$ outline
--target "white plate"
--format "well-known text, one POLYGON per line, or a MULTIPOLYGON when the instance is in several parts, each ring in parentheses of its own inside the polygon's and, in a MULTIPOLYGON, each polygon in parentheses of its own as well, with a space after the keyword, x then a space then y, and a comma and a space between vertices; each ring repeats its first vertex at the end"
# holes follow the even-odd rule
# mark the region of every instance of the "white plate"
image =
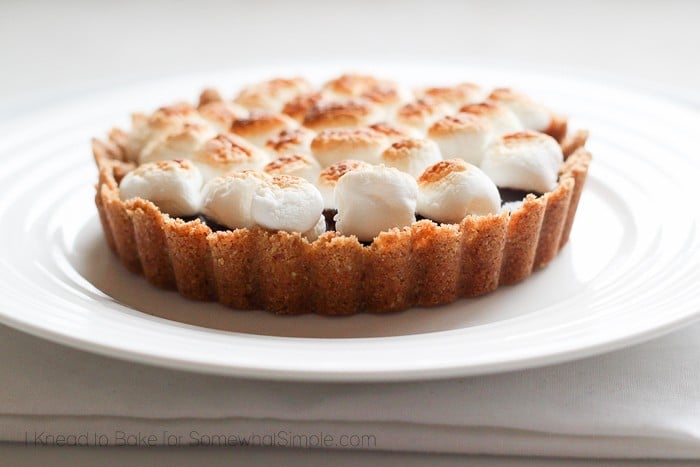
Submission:
POLYGON ((194 98, 201 87, 215 84, 230 92, 248 81, 295 71, 320 80, 347 67, 306 67, 291 70, 237 70, 225 73, 188 76, 102 93, 34 114, 0 128, 0 217, 3 227, 0 231, 0 320, 28 332, 84 349, 135 361, 213 373, 283 379, 332 380, 398 380, 485 373, 523 368, 576 358, 638 342, 688 322, 700 312, 700 270, 696 181, 700 166, 696 134, 700 121, 698 112, 670 101, 594 82, 504 70, 447 66, 373 66, 372 71, 416 84, 469 78, 487 85, 514 84, 571 117, 572 126, 590 128, 594 161, 570 242, 553 263, 524 282, 477 299, 461 300, 451 305, 394 314, 329 318, 317 316, 279 317, 262 312, 233 311, 215 304, 186 301, 176 293, 155 289, 138 276, 129 274, 105 246, 93 202, 95 175, 88 140, 116 124, 124 125, 131 110, 147 109, 178 98, 194 98))

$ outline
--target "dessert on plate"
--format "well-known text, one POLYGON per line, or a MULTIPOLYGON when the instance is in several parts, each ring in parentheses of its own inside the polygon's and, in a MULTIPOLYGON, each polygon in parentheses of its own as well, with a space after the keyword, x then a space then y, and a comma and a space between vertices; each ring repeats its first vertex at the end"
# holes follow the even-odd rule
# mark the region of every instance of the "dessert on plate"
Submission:
POLYGON ((219 302, 237 309, 261 309, 284 314, 315 313, 327 315, 397 311, 416 306, 434 306, 491 292, 501 285, 517 283, 548 264, 567 243, 591 159, 586 147, 587 131, 568 131, 567 120, 521 93, 507 88, 486 89, 470 82, 411 90, 393 81, 366 75, 346 74, 316 86, 303 78, 273 79, 245 87, 235 96, 224 97, 215 89, 204 89, 197 104, 181 102, 162 107, 149 114, 133 114, 131 129, 113 129, 105 139, 92 141, 99 174, 95 199, 107 243, 129 270, 141 274, 154 286, 175 289, 186 298, 219 302))

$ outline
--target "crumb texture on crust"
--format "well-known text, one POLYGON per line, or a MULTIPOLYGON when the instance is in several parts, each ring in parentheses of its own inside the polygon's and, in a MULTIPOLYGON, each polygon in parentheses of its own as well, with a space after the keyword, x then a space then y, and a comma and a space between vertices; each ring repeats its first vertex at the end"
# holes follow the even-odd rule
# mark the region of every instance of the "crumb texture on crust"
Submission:
POLYGON ((413 306, 431 306, 449 303, 460 297, 471 297, 494 291, 499 285, 516 283, 551 261, 568 240, 591 159, 584 145, 587 135, 581 132, 565 138, 565 122, 552 128, 567 157, 554 190, 538 198, 529 198, 514 212, 479 217, 468 216, 458 224, 437 224, 428 220, 418 221, 408 227, 383 232, 369 245, 363 245, 354 237, 344 237, 335 232, 327 232, 311 244, 297 233, 271 232, 258 228, 215 232, 198 220, 187 222, 162 214, 153 203, 141 199, 119 200, 118 181, 134 167, 128 160, 122 132, 112 132, 108 141, 93 141, 93 153, 100 172, 95 201, 107 243, 129 270, 143 275, 154 286, 177 289, 187 299, 215 301, 237 309, 261 309, 283 314, 316 313, 326 315, 345 315, 366 311, 379 313, 403 310, 413 306))

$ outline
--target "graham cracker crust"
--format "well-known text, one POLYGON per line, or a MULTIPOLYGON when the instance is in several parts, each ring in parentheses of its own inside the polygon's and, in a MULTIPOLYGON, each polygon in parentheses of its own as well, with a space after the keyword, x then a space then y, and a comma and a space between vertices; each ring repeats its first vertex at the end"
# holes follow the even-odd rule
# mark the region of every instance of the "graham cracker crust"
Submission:
POLYGON ((468 216, 458 224, 437 224, 429 220, 421 220, 408 227, 383 232, 369 245, 363 245, 355 238, 327 232, 311 244, 298 233, 271 232, 258 228, 214 232, 198 219, 187 222, 164 215, 152 202, 140 199, 120 201, 118 183, 135 166, 127 161, 123 133, 114 130, 106 141, 93 140, 93 152, 99 171, 95 200, 107 244, 129 270, 143 275, 149 283, 162 288, 178 290, 181 295, 192 300, 214 301, 236 309, 262 309, 281 314, 317 313, 323 315, 346 315, 362 312, 382 313, 404 310, 414 306, 432 306, 450 303, 462 297, 473 297, 491 292, 501 285, 518 283, 551 262, 568 240, 592 156, 585 148, 587 132, 578 132, 565 136, 567 123, 558 120, 556 127, 550 130, 559 140, 566 158, 561 170, 557 187, 540 197, 528 196, 521 207, 513 212, 479 217, 468 216))

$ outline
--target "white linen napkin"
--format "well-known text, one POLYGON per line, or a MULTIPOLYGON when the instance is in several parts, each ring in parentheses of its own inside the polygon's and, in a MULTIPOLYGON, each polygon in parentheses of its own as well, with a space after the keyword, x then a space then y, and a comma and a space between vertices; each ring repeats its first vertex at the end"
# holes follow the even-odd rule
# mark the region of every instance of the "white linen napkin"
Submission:
POLYGON ((158 445, 244 445, 248 444, 515 455, 618 457, 700 458, 700 323, 667 336, 620 351, 565 364, 504 374, 424 382, 368 384, 300 383, 258 381, 188 373, 120 361, 64 347, 0 326, 0 440, 37 445, 47 444, 158 445))

